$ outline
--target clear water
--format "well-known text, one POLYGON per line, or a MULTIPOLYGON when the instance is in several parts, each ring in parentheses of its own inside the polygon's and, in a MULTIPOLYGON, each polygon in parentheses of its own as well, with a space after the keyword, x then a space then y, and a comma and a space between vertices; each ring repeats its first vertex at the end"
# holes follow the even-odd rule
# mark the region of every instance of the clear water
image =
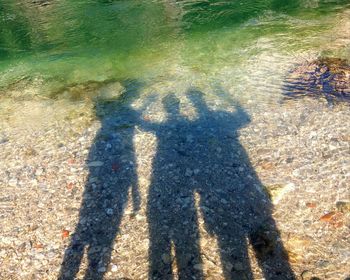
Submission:
POLYGON ((95 81, 135 79, 148 83, 156 83, 167 80, 178 81, 178 87, 185 82, 207 83, 214 81, 221 81, 240 94, 253 89, 258 94, 260 86, 266 91, 272 91, 293 62, 313 56, 326 55, 349 58, 349 44, 344 33, 350 3, 346 0, 254 0, 243 1, 211 0, 207 1, 191 0, 122 1, 112 0, 61 1, 55 0, 3 0, 0 4, 0 84, 2 94, 6 94, 6 89, 22 83, 35 85, 36 94, 45 95, 62 92, 64 88, 72 85, 95 81))

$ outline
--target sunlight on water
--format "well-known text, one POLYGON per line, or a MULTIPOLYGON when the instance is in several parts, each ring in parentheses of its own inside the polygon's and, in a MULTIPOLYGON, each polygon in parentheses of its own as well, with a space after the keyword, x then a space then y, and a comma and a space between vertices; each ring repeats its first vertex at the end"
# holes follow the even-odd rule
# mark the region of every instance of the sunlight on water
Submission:
POLYGON ((140 79, 141 80, 166 79, 175 75, 180 79, 193 80, 200 76, 206 80, 211 79, 231 80, 238 87, 249 76, 258 81, 266 78, 265 67, 274 73, 277 67, 286 67, 295 57, 336 53, 346 58, 349 54, 348 42, 343 42, 342 46, 335 48, 330 37, 340 18, 349 6, 346 1, 282 1, 265 0, 245 1, 117 1, 45 1, 5 0, 0 5, 0 42, 1 72, 0 85, 6 95, 6 88, 24 84, 35 85, 35 94, 51 95, 63 92, 65 87, 90 81, 102 82, 106 80, 140 79), (253 73, 249 72, 253 63, 257 71, 253 73))

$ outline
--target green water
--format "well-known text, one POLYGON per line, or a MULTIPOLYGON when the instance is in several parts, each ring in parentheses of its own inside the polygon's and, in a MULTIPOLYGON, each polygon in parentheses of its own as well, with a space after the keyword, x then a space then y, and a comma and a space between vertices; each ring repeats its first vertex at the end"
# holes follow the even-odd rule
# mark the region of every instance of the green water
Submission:
MULTIPOLYGON (((349 47, 348 42, 333 47, 334 38, 332 37, 341 17, 347 19, 343 14, 350 9, 350 2, 343 0, 250 0, 243 1, 211 0, 204 1, 194 0, 177 1, 173 0, 152 1, 92 0, 73 1, 63 0, 32 1, 26 0, 3 0, 0 4, 0 86, 4 95, 8 87, 16 87, 17 84, 36 85, 37 94, 50 95, 72 85, 95 81, 135 79, 151 82, 174 78, 179 81, 200 79, 204 80, 219 79, 238 86, 252 74, 251 63, 262 65, 278 69, 280 60, 293 60, 293 56, 314 55, 328 55, 349 58, 349 47), (270 57, 275 57, 274 61, 264 61, 270 57)), ((264 75, 263 71, 257 75, 256 80, 262 79, 268 71, 264 75)))

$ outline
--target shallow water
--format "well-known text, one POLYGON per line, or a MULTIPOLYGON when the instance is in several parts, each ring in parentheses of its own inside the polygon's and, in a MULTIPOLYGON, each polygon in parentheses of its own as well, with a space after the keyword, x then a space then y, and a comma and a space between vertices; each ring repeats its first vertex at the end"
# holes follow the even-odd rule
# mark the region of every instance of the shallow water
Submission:
POLYGON ((245 1, 158 1, 115 1, 111 0, 75 1, 55 1, 3 0, 0 5, 0 46, 1 69, 0 85, 4 96, 10 89, 21 89, 15 96, 23 98, 34 95, 54 96, 63 93, 67 87, 92 81, 101 82, 108 80, 122 81, 131 79, 140 81, 145 85, 155 85, 159 91, 167 87, 163 83, 172 83, 177 91, 194 84, 200 87, 207 87, 218 82, 223 83, 227 90, 242 97, 262 94, 270 98, 269 93, 279 93, 284 77, 293 63, 323 55, 350 58, 349 38, 346 34, 350 6, 348 1, 341 0, 327 1, 312 0, 286 1, 265 0, 245 1))
MULTIPOLYGON (((112 235, 119 231, 112 255, 121 270, 106 272, 113 279, 147 279, 149 262, 162 260, 162 256, 148 256, 148 244, 158 239, 156 234, 150 237, 148 229, 169 216, 176 221, 176 211, 163 205, 165 217, 146 211, 146 205, 158 194, 151 189, 162 181, 191 197, 196 193, 196 206, 191 201, 190 217, 199 213, 198 222, 204 226, 198 239, 188 238, 192 245, 201 240, 200 251, 213 258, 202 261, 210 270, 207 279, 224 279, 223 270, 231 270, 220 259, 220 252, 230 251, 226 243, 235 238, 245 252, 246 241, 241 233, 223 229, 248 220, 255 206, 265 216, 256 222, 265 221, 272 209, 282 238, 302 244, 302 250, 296 254, 301 260, 291 264, 296 275, 316 269, 320 279, 346 279, 349 261, 346 222, 330 230, 319 222, 321 216, 334 210, 336 200, 349 201, 349 106, 345 102, 329 106, 319 87, 323 80, 313 84, 314 98, 305 98, 304 88, 297 88, 298 98, 287 99, 286 94, 294 85, 308 87, 310 83, 304 81, 305 73, 320 61, 319 57, 332 58, 336 61, 350 61, 350 0, 231 0, 127 0, 1 0, 0 8, 0 194, 5 202, 13 195, 13 211, 0 207, 1 217, 7 218, 3 231, 18 244, 27 244, 29 235, 18 229, 28 227, 28 222, 40 224, 34 239, 46 244, 39 256, 44 262, 32 265, 33 245, 19 250, 7 249, 9 237, 0 245, 14 257, 5 256, 5 279, 57 278, 60 269, 64 274, 69 267, 61 266, 69 241, 58 234, 64 228, 73 231, 81 209, 80 220, 110 213, 100 209, 84 207, 84 200, 101 192, 100 201, 112 201, 103 189, 110 184, 117 194, 122 193, 122 200, 112 196, 117 207, 125 207, 129 187, 137 181, 140 186, 142 216, 135 216, 131 208, 139 202, 130 198, 128 208, 118 210, 114 220, 122 221, 120 227, 106 218, 101 219, 112 235), (232 195, 231 189, 244 190, 248 196, 268 204, 262 207, 255 203, 252 208, 242 205, 241 195, 232 195), (300 238, 304 236, 316 236, 306 255, 300 238), (278 194, 270 199, 260 199, 267 186, 278 194), (220 206, 224 214, 237 209, 240 214, 219 218, 220 206), (104 168, 99 178, 94 177, 95 167, 103 162, 104 168), (197 173, 202 190, 190 186, 197 173), (210 200, 216 192, 225 199, 218 204, 210 200), (309 209, 308 204, 317 204, 316 209, 309 209), (97 190, 89 184, 98 181, 97 190), (206 209, 215 208, 212 217, 206 209), (317 266, 323 260, 331 265, 317 266)), ((260 266, 252 260, 252 272, 246 258, 247 269, 262 280, 260 266)), ((176 222, 170 224, 179 239, 187 239, 176 222)), ((163 201, 177 202, 176 193, 170 199, 164 192, 163 201)), ((100 253, 108 251, 113 242, 109 239, 100 253)), ((185 227, 196 228, 197 219, 192 219, 185 227)), ((95 236, 82 235, 85 241, 91 243, 95 236)), ((173 248, 187 248, 187 241, 173 248)), ((84 257, 81 274, 88 263, 84 257)))

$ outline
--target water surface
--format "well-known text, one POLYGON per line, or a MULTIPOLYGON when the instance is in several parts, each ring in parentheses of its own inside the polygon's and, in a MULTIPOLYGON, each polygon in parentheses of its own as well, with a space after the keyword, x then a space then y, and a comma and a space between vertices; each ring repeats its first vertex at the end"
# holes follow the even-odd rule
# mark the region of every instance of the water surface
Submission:
MULTIPOLYGON (((90 81, 137 79, 148 83, 175 78, 184 81, 205 81, 220 80, 230 84, 237 93, 249 91, 249 87, 242 89, 242 84, 255 79, 255 85, 262 80, 268 92, 273 85, 269 85, 269 76, 273 75, 274 84, 280 79, 293 60, 322 55, 339 56, 345 58, 349 58, 349 44, 345 41, 335 44, 335 30, 343 28, 346 17, 346 11, 350 9, 349 2, 344 0, 295 0, 278 1, 274 0, 222 1, 215 0, 205 1, 184 0, 180 1, 114 1, 92 0, 88 1, 48 0, 37 1, 21 0, 3 0, 0 5, 0 68, 1 72, 0 87, 6 91, 6 87, 26 84, 34 87, 35 94, 50 95, 62 92, 65 87, 90 81)), ((345 36, 338 30, 340 36, 345 36)))

